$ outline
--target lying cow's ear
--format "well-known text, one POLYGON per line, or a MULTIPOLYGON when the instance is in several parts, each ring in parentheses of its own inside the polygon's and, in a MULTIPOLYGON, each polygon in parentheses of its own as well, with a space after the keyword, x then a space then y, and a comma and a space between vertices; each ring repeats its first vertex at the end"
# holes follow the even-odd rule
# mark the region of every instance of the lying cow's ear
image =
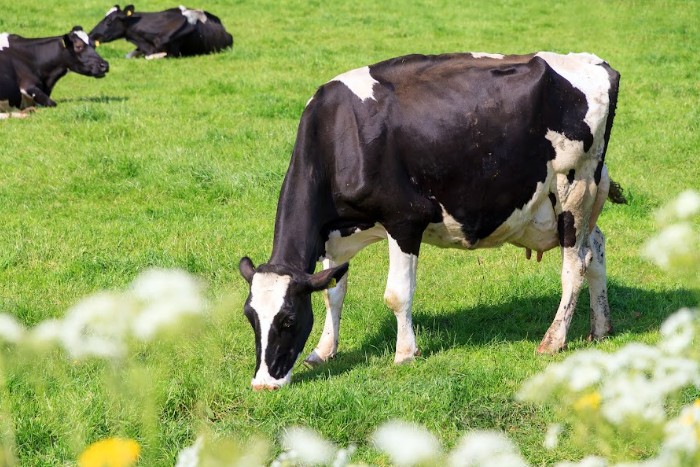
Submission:
POLYGON ((124 11, 127 16, 130 16, 134 14, 135 8, 133 4, 130 4, 125 7, 123 11, 124 11))
POLYGON ((64 34, 63 37, 63 43, 64 47, 70 50, 74 49, 73 48, 73 43, 70 37, 70 34, 64 34))
POLYGON ((252 282, 253 276, 255 273, 255 268, 251 260, 247 257, 242 257, 239 263, 239 270, 244 279, 250 284, 252 282))
POLYGON ((349 263, 346 262, 336 267, 323 270, 310 276, 307 280, 307 285, 310 292, 318 291, 333 287, 335 286, 337 282, 346 274, 349 268, 349 263))

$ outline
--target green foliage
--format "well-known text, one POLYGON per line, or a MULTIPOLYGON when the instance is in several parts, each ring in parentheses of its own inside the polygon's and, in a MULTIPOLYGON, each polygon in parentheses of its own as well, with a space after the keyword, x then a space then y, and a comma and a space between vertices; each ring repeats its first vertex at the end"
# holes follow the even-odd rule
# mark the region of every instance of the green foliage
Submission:
MULTIPOLYGON (((426 247, 422 250, 414 315, 422 356, 411 366, 392 366, 396 322, 381 301, 387 267, 385 244, 368 247, 352 263, 338 358, 321 369, 296 368, 294 384, 275 393, 254 393, 248 388, 255 362, 252 332, 241 311, 247 288, 236 269, 240 256, 249 255, 259 264, 269 256, 277 194, 287 166, 301 110, 317 86, 344 71, 402 54, 477 51, 520 53, 541 50, 594 52, 622 73, 620 100, 607 161, 612 177, 627 190, 630 206, 607 206, 599 222, 608 239, 609 295, 617 336, 597 344, 588 344, 587 294, 583 294, 570 333, 570 349, 594 347, 612 351, 631 341, 654 341, 663 318, 680 307, 696 303, 694 292, 637 255, 654 228, 653 211, 685 188, 698 186, 698 123, 700 11, 692 1, 664 2, 583 0, 555 3, 524 0, 399 2, 237 1, 212 0, 202 6, 218 15, 235 36, 234 48, 221 54, 180 60, 143 61, 122 58, 133 48, 125 42, 104 43, 98 50, 110 63, 110 74, 100 81, 70 73, 58 83, 52 96, 59 107, 39 110, 28 119, 0 121, 0 311, 15 314, 26 326, 61 315, 82 297, 101 289, 121 289, 147 266, 182 268, 205 280, 218 310, 205 332, 195 333, 156 354, 143 353, 121 384, 148 387, 153 403, 114 404, 99 364, 76 364, 48 357, 38 366, 18 361, 6 368, 3 404, 14 416, 16 449, 21 465, 58 465, 74 460, 85 444, 109 436, 131 436, 144 443, 143 465, 172 465, 176 453, 203 429, 222 436, 277 438, 281 427, 306 425, 341 445, 358 444, 355 460, 387 464, 365 445, 373 430, 383 422, 397 417, 424 425, 451 447, 468 428, 505 430, 533 465, 552 463, 554 454, 542 448, 543 432, 556 418, 551 411, 514 401, 513 394, 525 379, 566 356, 536 357, 533 350, 547 328, 559 299, 559 253, 549 252, 541 264, 525 261, 522 251, 511 247, 493 251, 464 252, 426 247)), ((77 23, 89 30, 113 3, 26 0, 1 4, 0 30, 36 37, 63 34, 77 23)), ((323 313, 321 297, 314 298, 317 323, 308 344, 310 349, 319 337, 323 313)), ((565 440, 556 451, 576 460, 587 450, 565 440)), ((148 2, 149 11, 175 6, 163 0, 148 2)), ((628 458, 646 455, 631 446, 628 458)))

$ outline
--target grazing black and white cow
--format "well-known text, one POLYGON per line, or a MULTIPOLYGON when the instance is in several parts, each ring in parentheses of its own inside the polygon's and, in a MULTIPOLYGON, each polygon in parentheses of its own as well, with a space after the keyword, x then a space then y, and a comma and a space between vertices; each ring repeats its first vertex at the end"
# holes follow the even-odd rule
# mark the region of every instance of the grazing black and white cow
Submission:
POLYGON ((612 331, 607 296, 603 234, 595 224, 606 199, 624 202, 618 186, 610 181, 604 162, 618 95, 619 74, 596 55, 542 53, 519 56, 490 54, 408 55, 347 72, 320 87, 305 108, 278 203, 272 253, 268 262, 256 268, 248 257, 241 258, 239 269, 251 288, 243 310, 255 332, 257 362, 252 385, 254 389, 274 389, 290 382, 292 368, 309 336, 313 321, 310 293, 324 290, 327 313, 321 340, 305 361, 311 365, 323 363, 336 354, 341 309, 347 286, 348 261, 364 246, 383 239, 389 240, 389 270, 384 299, 398 320, 395 363, 410 361, 418 354, 411 315, 420 243, 467 249, 497 247, 507 242, 540 253, 558 246, 562 249, 562 298, 554 320, 537 349, 542 353, 555 353, 565 346, 568 329, 584 279, 588 280, 591 298, 591 338, 600 339, 612 331), (314 274, 315 262, 323 260, 324 270, 314 274))
POLYGON ((109 66, 96 52, 86 33, 77 25, 72 31, 62 36, 42 38, 24 38, 17 35, 4 33, 0 33, 0 112, 12 108, 23 109, 37 104, 43 106, 53 106, 57 104, 49 97, 57 81, 70 70, 80 74, 101 78, 108 72, 109 66))
POLYGON ((158 12, 135 12, 134 5, 128 5, 122 11, 118 4, 106 12, 102 21, 93 28, 89 35, 96 43, 112 41, 123 38, 136 45, 136 49, 128 54, 129 58, 143 55, 147 58, 175 57, 201 55, 218 52, 233 45, 233 36, 226 31, 219 18, 205 11, 190 9, 183 6, 158 12))

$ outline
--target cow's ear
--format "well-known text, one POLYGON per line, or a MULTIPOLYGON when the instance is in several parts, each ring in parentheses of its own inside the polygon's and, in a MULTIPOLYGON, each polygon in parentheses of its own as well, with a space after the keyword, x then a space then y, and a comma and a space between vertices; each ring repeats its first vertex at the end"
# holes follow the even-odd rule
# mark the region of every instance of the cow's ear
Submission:
POLYGON ((255 268, 251 260, 247 257, 242 257, 239 263, 239 270, 244 279, 250 284, 252 282, 253 276, 255 273, 255 268))
POLYGON ((132 4, 125 6, 124 10, 123 10, 126 15, 129 16, 133 15, 135 8, 133 4, 132 4))
POLYGON ((64 47, 70 50, 73 50, 73 42, 70 36, 70 34, 66 34, 64 35, 63 36, 63 43, 64 47))
POLYGON ((312 292, 323 290, 329 288, 334 287, 339 280, 346 274, 349 268, 349 263, 346 262, 336 267, 323 270, 308 277, 306 284, 309 291, 312 292))

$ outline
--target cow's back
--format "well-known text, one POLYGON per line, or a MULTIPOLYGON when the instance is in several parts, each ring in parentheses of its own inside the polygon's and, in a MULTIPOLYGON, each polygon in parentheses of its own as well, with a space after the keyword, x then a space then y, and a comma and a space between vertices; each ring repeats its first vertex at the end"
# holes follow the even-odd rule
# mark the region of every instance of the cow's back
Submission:
MULTIPOLYGON (((436 56, 413 55, 393 59, 340 75, 320 88, 308 105, 303 118, 309 120, 303 125, 316 136, 304 138, 310 157, 316 157, 326 169, 337 209, 341 215, 370 219, 385 216, 385 204, 413 193, 433 201, 435 211, 449 212, 461 225, 470 245, 490 235, 518 209, 546 197, 553 175, 550 162, 557 157, 552 141, 546 137, 552 131, 591 146, 592 135, 587 125, 587 99, 575 85, 554 70, 547 60, 536 55, 476 57, 469 53, 436 56)), ((555 55, 568 61, 579 58, 555 55)), ((592 116, 605 123, 605 115, 592 116)), ((582 65, 589 66, 585 57, 582 65)))

